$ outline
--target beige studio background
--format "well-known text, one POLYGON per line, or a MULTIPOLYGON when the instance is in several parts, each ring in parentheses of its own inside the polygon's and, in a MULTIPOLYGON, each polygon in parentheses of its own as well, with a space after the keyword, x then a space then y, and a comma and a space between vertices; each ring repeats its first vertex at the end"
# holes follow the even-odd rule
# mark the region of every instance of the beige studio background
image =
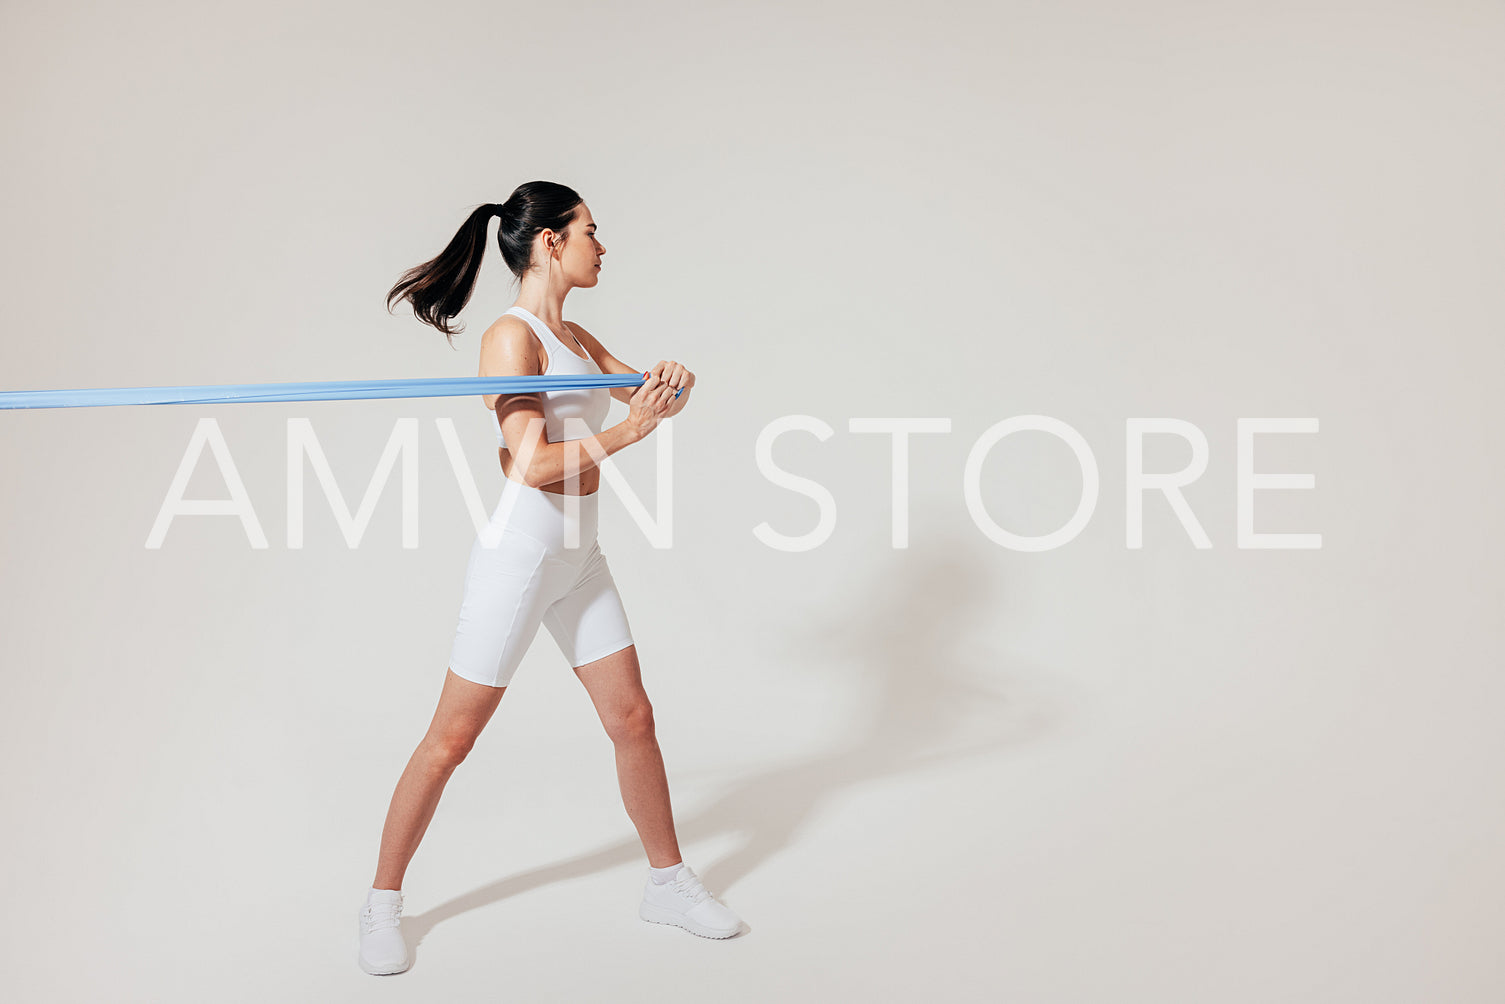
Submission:
MULTIPOLYGON (((602 541, 628 605, 667 763, 684 856, 752 930, 718 943, 636 919, 645 859, 618 797, 610 743, 564 660, 541 633, 491 724, 452 781, 404 883, 413 969, 379 980, 357 970, 355 925, 393 785, 433 714, 474 531, 435 421, 452 420, 487 512, 500 486, 488 416, 473 398, 7 411, 0 418, 3 473, 2 996, 31 1001, 457 1000, 823 999, 1186 1002, 1501 1000, 1502 868, 1500 421, 1504 10, 1490 3, 185 4, 6 5, 3 23, 5 389, 474 376, 478 335, 516 296, 493 244, 456 345, 381 301, 401 271, 439 251, 471 208, 536 177, 569 183, 588 199, 607 250, 601 282, 565 306, 625 361, 681 360, 699 376, 695 401, 672 424, 673 547, 654 548, 613 490, 603 497, 602 541), (1040 554, 999 547, 971 521, 962 485, 969 451, 998 421, 1048 415, 1081 433, 1100 473, 1096 509, 1076 539, 1040 554), (353 549, 305 460, 305 545, 287 546, 287 428, 309 421, 353 512, 398 422, 418 423, 418 547, 404 548, 399 465, 353 549), (1207 470, 1183 494, 1213 546, 1199 550, 1158 491, 1144 497, 1144 547, 1126 546, 1126 424, 1133 418, 1179 418, 1206 434, 1207 470), (179 516, 158 549, 145 543, 198 422, 216 422, 269 543, 254 549, 236 517, 179 516), (1238 419, 1316 419, 1318 433, 1257 436, 1255 470, 1313 477, 1311 488, 1256 493, 1257 531, 1322 534, 1320 550, 1238 547, 1238 419), (830 492, 837 520, 824 544, 799 553, 767 547, 752 528, 808 533, 821 508, 759 472, 759 434, 792 415, 831 427, 777 438, 772 460, 830 492), (950 430, 909 439, 908 547, 892 546, 891 437, 852 431, 853 419, 949 419, 950 430)), ((994 445, 978 485, 990 517, 1018 534, 1050 533, 1075 511, 1083 475, 1059 439, 1027 432, 994 445)), ((611 462, 651 508, 658 462, 652 440, 611 462)), ((1186 440, 1150 435, 1145 468, 1174 473, 1191 462, 1186 440)), ((226 499, 227 485, 206 453, 189 497, 226 499)))

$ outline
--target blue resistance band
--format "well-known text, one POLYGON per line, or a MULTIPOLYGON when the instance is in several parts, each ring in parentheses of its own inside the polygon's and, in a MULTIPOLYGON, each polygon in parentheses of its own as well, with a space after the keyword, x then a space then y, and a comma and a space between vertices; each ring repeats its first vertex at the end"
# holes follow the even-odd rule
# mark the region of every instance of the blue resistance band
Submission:
POLYGON ((634 374, 574 375, 374 380, 74 389, 0 392, 0 409, 15 409, 133 405, 246 403, 482 395, 505 393, 528 393, 563 390, 642 386, 646 375, 634 374))

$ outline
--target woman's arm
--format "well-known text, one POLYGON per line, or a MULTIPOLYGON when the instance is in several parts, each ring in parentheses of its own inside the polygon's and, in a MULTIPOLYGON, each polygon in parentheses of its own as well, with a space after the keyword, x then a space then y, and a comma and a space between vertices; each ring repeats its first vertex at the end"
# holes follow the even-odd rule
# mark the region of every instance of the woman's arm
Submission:
MULTIPOLYGON (((625 420, 585 439, 552 443, 548 441, 541 399, 537 393, 499 394, 495 408, 499 424, 523 483, 535 487, 557 483, 597 465, 599 460, 641 440, 646 434, 631 411, 625 420), (578 465, 578 472, 568 469, 571 464, 578 465)), ((536 349, 536 337, 524 321, 516 325, 501 325, 482 336, 480 376, 535 376, 540 374, 536 349)))
MULTIPOLYGON (((683 409, 687 402, 695 382, 695 375, 675 362, 662 361, 649 371, 643 371, 627 365, 611 354, 592 334, 577 323, 566 321, 568 325, 591 354, 604 374, 625 374, 651 372, 679 390, 665 417, 671 417, 683 409)), ((637 388, 622 387, 609 389, 612 395, 617 400, 628 402, 637 388)))

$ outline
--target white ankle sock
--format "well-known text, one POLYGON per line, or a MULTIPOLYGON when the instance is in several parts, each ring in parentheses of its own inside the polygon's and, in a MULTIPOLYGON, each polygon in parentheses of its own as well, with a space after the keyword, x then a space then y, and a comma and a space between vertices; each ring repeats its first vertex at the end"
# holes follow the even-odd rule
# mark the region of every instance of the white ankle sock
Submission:
POLYGON ((650 878, 656 884, 664 884, 671 880, 683 865, 682 861, 659 869, 649 865, 650 878))

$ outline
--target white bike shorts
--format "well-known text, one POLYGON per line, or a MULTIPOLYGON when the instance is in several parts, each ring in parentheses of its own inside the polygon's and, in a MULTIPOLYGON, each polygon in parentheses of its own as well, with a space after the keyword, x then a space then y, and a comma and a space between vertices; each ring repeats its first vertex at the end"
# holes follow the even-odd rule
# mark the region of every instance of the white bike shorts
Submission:
POLYGON ((464 679, 495 687, 506 687, 542 624, 547 628, 571 667, 578 667, 634 644, 625 610, 606 560, 597 541, 599 491, 581 496, 558 495, 505 478, 502 496, 488 524, 473 543, 465 575, 463 596, 448 668, 464 679))

